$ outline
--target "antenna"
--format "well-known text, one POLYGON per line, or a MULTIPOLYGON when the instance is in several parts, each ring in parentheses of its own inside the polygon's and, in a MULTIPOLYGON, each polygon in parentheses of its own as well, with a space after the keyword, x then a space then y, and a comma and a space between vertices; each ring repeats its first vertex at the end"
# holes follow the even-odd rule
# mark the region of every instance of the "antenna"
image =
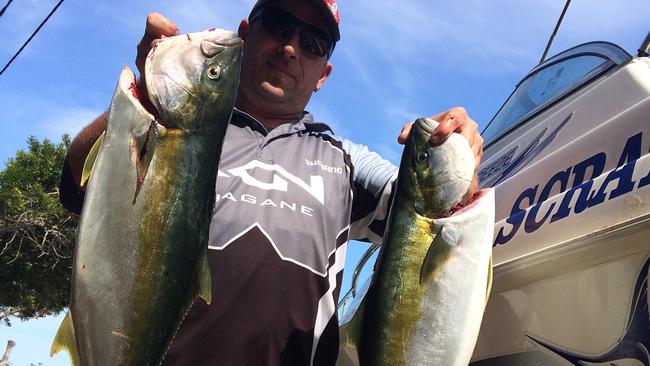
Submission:
POLYGON ((570 4, 571 0, 567 0, 563 10, 558 21, 552 34, 549 40, 545 50, 540 60, 539 64, 541 64, 544 62, 548 52, 552 44, 561 23, 570 4))

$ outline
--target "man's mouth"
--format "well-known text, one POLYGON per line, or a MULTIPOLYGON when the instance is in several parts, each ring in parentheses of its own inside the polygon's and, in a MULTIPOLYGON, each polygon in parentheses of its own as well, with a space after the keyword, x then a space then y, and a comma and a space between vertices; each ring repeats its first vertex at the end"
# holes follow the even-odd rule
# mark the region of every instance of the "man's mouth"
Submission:
POLYGON ((268 65, 272 67, 271 68, 287 76, 292 78, 294 77, 292 73, 288 70, 287 69, 276 65, 270 62, 267 62, 268 65))

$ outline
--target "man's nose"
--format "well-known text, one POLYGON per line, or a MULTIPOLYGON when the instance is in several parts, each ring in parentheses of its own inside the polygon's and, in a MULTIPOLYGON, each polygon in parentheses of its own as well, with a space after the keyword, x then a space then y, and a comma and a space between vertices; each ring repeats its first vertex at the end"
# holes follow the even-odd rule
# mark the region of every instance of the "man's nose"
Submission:
POLYGON ((297 59, 300 45, 299 36, 300 28, 296 27, 289 38, 281 44, 280 51, 284 57, 292 59, 297 59))

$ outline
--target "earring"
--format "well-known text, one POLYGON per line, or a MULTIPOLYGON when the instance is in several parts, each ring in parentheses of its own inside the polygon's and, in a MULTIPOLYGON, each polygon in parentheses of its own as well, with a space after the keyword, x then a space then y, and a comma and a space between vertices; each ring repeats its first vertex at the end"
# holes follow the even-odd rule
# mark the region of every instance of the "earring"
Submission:
POLYGON ((318 92, 319 90, 319 88, 315 88, 314 87, 313 92, 318 92))

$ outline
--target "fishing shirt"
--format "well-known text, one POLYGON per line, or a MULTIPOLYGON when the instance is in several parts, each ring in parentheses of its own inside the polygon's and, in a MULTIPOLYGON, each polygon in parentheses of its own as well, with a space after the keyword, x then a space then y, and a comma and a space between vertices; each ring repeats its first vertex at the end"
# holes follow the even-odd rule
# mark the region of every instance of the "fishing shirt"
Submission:
POLYGON ((308 112, 299 120, 281 125, 270 131, 252 117, 236 109, 225 137, 216 184, 216 198, 210 230, 208 258, 212 274, 212 302, 209 306, 201 299, 196 300, 172 342, 163 365, 223 365, 230 366, 259 365, 335 365, 339 342, 337 307, 347 246, 350 239, 379 242, 383 234, 392 188, 398 170, 393 164, 361 145, 333 137, 329 126, 315 121, 308 112))

